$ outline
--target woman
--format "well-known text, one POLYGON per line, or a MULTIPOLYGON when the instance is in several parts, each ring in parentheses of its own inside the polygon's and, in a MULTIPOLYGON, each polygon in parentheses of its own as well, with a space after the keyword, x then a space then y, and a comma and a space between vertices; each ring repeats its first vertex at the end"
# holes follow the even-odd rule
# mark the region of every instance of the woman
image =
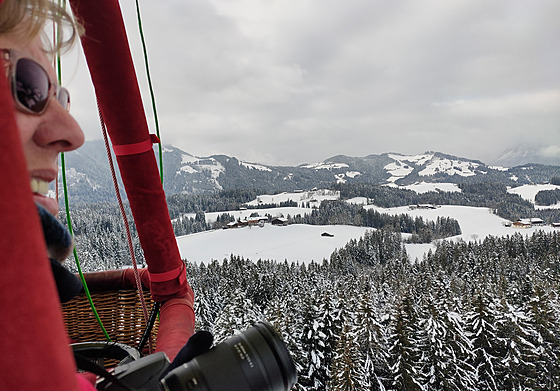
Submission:
POLYGON ((67 272, 60 264, 69 254, 71 247, 71 240, 69 234, 54 218, 58 213, 58 200, 48 197, 49 184, 55 180, 58 174, 58 153, 74 150, 83 144, 84 140, 83 132, 69 113, 69 94, 67 90, 57 85, 52 62, 47 56, 46 45, 42 40, 41 32, 50 18, 60 27, 65 20, 72 26, 71 40, 76 35, 74 27, 68 14, 50 2, 41 1, 31 2, 12 0, 6 0, 0 6, 0 54, 12 92, 14 113, 26 163, 33 199, 39 210, 54 274, 62 301, 67 301, 80 291, 80 287, 74 276, 67 272))
MULTIPOLYGON (((54 3, 39 0, 35 1, 4 0, 0 7, 0 49, 4 49, 2 55, 4 66, 9 68, 10 78, 16 78, 18 69, 22 72, 40 72, 40 66, 44 69, 52 85, 47 95, 38 97, 28 96, 25 91, 14 91, 14 102, 15 114, 29 175, 34 201, 53 215, 58 215, 58 201, 47 197, 48 185, 56 179, 58 172, 57 162, 59 153, 74 150, 84 143, 84 134, 77 123, 68 112, 69 104, 67 91, 58 89, 52 62, 47 56, 46 47, 40 34, 48 17, 57 13, 54 3), (21 63, 18 68, 14 69, 20 58, 24 58, 25 63, 21 63)), ((64 21, 72 21, 64 11, 64 19, 56 18, 55 22, 60 24, 64 21)), ((37 76, 36 83, 45 83, 44 77, 37 76)), ((30 85, 29 88, 40 88, 42 84, 38 86, 30 85)), ((32 83, 29 77, 26 82, 32 83)))
MULTIPOLYGON (((12 96, 11 104, 5 102, 0 108, 2 115, 0 126, 5 134, 15 120, 33 199, 40 214, 52 269, 61 300, 70 299, 81 287, 78 280, 59 264, 67 257, 71 247, 70 235, 54 218, 58 213, 58 201, 47 196, 49 185, 58 175, 58 153, 74 150, 84 143, 84 135, 79 126, 69 113, 69 92, 57 85, 55 73, 49 55, 64 46, 69 46, 77 35, 77 29, 70 16, 50 0, 0 0, 0 59, 12 96), (71 38, 57 45, 48 44, 42 33, 49 22, 54 22, 56 27, 70 26, 71 38)), ((60 345, 60 337, 49 332, 60 328, 60 315, 53 314, 53 325, 43 324, 40 329, 47 335, 35 335, 33 328, 22 328, 22 324, 44 318, 33 305, 33 300, 17 300, 26 293, 15 280, 13 286, 4 290, 2 298, 6 300, 11 297, 13 309, 3 305, 1 316, 14 330, 7 330, 4 345, 12 343, 17 347, 34 351, 31 346, 18 346, 30 341, 34 344, 53 344, 47 349, 36 348, 36 352, 51 352, 53 356, 23 359, 21 354, 10 352, 19 359, 10 364, 20 371, 10 371, 9 367, 2 371, 0 388, 21 389, 44 382, 42 388, 48 388, 49 381, 54 381, 65 389, 76 389, 72 366, 57 378, 56 369, 70 362, 69 353, 52 348, 60 345), (32 304, 28 306, 17 306, 19 302, 32 304)), ((13 260, 13 250, 1 248, 8 261, 24 265, 25 257, 13 260)), ((80 390, 94 390, 92 385, 77 377, 80 390)), ((45 265, 37 260, 37 273, 44 275, 45 265)), ((33 276, 21 276, 21 282, 34 284, 33 276)), ((30 252, 33 245, 23 238, 20 247, 29 246, 30 252)), ((51 298, 41 298, 47 308, 51 298)), ((16 167, 1 167, 5 170, 18 171, 16 167)))

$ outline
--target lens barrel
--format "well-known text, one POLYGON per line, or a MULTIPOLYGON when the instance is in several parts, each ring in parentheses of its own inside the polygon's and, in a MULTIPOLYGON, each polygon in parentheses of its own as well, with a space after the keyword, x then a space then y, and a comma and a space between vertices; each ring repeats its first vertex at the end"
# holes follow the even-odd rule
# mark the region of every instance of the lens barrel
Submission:
POLYGON ((287 391, 296 383, 297 377, 294 363, 284 343, 279 335, 269 323, 261 322, 241 333, 237 334, 212 348, 212 349, 170 372, 162 381, 163 388, 167 391, 287 391))

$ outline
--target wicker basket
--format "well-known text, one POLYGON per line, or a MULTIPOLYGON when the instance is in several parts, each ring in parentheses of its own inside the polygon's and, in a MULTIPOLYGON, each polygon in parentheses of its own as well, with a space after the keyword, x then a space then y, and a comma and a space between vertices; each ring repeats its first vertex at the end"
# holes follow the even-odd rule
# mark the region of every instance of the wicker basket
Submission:
MULTIPOLYGON (((85 278, 96 310, 104 327, 112 341, 135 347, 139 345, 146 328, 146 324, 140 298, 136 287, 133 275, 130 269, 116 271, 86 274, 85 278)), ((104 341, 107 340, 91 308, 86 295, 82 294, 63 305, 63 315, 69 337, 72 343, 81 342, 104 341)), ((154 305, 148 290, 143 290, 146 303, 149 313, 154 305)), ((157 319, 150 336, 153 346, 155 346, 158 324, 157 319)), ((145 278, 142 278, 145 287, 145 278)))
MULTIPOLYGON (((134 347, 138 346, 146 328, 146 324, 138 292, 134 290, 117 290, 119 291, 91 293, 93 302, 103 325, 112 341, 122 343, 134 347)), ((79 342, 100 341, 107 340, 91 308, 89 302, 84 294, 63 305, 63 314, 68 334, 72 342, 79 342)), ((154 345, 158 325, 156 320, 151 337, 154 345)), ((146 303, 151 309, 153 303, 149 297, 149 291, 145 291, 146 303)))

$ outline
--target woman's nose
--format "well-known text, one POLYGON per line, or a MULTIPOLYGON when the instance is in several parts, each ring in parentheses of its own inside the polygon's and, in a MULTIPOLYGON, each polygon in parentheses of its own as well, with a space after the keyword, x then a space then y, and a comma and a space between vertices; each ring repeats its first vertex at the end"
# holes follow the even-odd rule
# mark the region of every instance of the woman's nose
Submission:
POLYGON ((84 134, 77 122, 56 99, 51 98, 47 110, 42 114, 40 123, 33 135, 33 141, 38 145, 44 148, 55 149, 59 152, 65 152, 74 150, 81 146, 84 142, 84 134))

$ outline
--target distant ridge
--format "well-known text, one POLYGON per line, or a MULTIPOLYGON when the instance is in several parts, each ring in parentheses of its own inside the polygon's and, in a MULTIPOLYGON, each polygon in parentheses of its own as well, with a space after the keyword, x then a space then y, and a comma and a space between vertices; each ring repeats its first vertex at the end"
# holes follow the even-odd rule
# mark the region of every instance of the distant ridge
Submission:
POLYGON ((501 165, 507 167, 512 167, 529 164, 560 165, 560 149, 556 146, 545 146, 541 147, 535 147, 531 148, 525 147, 518 147, 506 150, 497 159, 492 162, 492 164, 501 165))
MULTIPOLYGON (((344 155, 337 155, 320 162, 303 164, 298 166, 274 166, 242 161, 228 155, 214 155, 206 157, 195 156, 173 146, 167 145, 163 148, 164 174, 164 189, 167 195, 182 193, 194 194, 233 189, 258 189, 268 193, 329 187, 336 183, 367 183, 383 185, 402 186, 425 182, 441 183, 488 182, 499 182, 513 187, 525 184, 549 182, 552 177, 560 176, 560 165, 525 164, 511 167, 504 165, 488 165, 480 161, 431 151, 416 155, 408 155, 397 153, 370 154, 364 157, 352 157, 344 155)), ((115 202, 115 197, 103 141, 87 141, 81 149, 66 154, 67 175, 72 202, 115 202)))

